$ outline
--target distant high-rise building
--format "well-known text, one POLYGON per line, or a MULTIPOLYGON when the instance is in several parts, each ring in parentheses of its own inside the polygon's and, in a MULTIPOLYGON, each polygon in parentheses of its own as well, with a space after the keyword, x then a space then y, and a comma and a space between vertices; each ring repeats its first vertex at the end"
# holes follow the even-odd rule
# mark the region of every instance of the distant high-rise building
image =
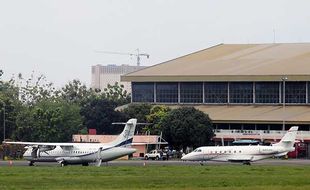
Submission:
POLYGON ((91 87, 95 89, 99 89, 103 90, 109 85, 107 84, 114 85, 116 81, 120 84, 124 85, 124 89, 128 91, 126 92, 131 92, 131 87, 130 82, 121 82, 120 80, 120 76, 132 72, 137 71, 141 69, 146 68, 146 66, 138 66, 122 65, 118 66, 113 64, 110 64, 105 66, 98 64, 99 65, 92 66, 92 74, 91 87))

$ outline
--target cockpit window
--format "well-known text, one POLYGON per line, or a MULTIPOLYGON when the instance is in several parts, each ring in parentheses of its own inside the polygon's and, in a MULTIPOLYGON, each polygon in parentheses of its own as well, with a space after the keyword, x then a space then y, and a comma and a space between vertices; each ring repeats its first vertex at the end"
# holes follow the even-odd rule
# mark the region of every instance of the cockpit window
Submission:
POLYGON ((198 148, 199 149, 196 149, 192 152, 202 152, 202 150, 198 148))

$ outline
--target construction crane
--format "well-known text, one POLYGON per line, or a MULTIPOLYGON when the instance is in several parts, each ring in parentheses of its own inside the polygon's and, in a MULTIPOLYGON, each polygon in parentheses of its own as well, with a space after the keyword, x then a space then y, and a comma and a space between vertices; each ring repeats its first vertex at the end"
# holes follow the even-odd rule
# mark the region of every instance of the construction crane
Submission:
POLYGON ((117 52, 105 51, 97 50, 94 52, 98 53, 111 54, 124 55, 135 56, 137 59, 137 66, 141 66, 140 65, 141 56, 146 56, 148 59, 150 56, 151 55, 144 53, 140 53, 139 49, 137 49, 137 53, 127 53, 117 52))

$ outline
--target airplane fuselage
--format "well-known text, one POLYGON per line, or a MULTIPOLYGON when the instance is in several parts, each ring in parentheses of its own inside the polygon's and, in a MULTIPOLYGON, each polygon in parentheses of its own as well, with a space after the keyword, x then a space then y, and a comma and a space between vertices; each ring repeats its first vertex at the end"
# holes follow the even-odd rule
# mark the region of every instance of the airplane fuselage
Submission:
POLYGON ((198 148, 194 151, 182 157, 182 160, 197 161, 205 161, 209 160, 218 161, 243 162, 250 162, 264 159, 275 156, 279 156, 284 155, 288 152, 293 150, 288 150, 280 146, 267 146, 255 145, 253 146, 222 146, 206 147, 202 147, 198 148))
POLYGON ((100 157, 103 162, 108 161, 127 155, 134 153, 136 151, 134 148, 122 147, 117 147, 105 146, 101 144, 88 144, 76 143, 76 145, 73 145, 72 148, 69 148, 58 146, 51 150, 42 151, 37 153, 37 155, 33 155, 33 148, 29 147, 23 156, 26 160, 34 162, 60 162, 64 160, 67 164, 80 164, 94 162, 98 159, 98 149, 101 148, 100 157))

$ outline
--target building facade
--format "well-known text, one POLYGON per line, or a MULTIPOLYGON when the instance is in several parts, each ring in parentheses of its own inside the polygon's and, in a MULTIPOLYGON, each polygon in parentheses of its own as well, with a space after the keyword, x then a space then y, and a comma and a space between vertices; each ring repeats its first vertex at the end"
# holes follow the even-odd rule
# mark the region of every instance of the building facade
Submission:
POLYGON ((178 58, 135 72, 122 76, 122 80, 131 82, 132 88, 132 102, 148 102, 154 104, 165 104, 174 107, 191 105, 208 114, 213 121, 217 140, 229 142, 234 139, 251 138, 259 138, 249 134, 267 134, 258 136, 262 140, 279 140, 283 131, 294 125, 299 125, 299 140, 306 143, 310 142, 310 70, 310 43, 295 43, 290 44, 222 44, 178 58))
POLYGON ((145 68, 145 66, 139 66, 119 65, 121 66, 114 65, 109 65, 104 66, 102 65, 98 65, 92 66, 92 74, 91 87, 97 89, 104 90, 104 88, 107 88, 108 84, 113 85, 117 82, 120 84, 124 85, 124 89, 128 91, 130 94, 131 90, 131 86, 129 82, 121 82, 120 79, 121 75, 125 74, 139 70, 143 68, 145 68))

